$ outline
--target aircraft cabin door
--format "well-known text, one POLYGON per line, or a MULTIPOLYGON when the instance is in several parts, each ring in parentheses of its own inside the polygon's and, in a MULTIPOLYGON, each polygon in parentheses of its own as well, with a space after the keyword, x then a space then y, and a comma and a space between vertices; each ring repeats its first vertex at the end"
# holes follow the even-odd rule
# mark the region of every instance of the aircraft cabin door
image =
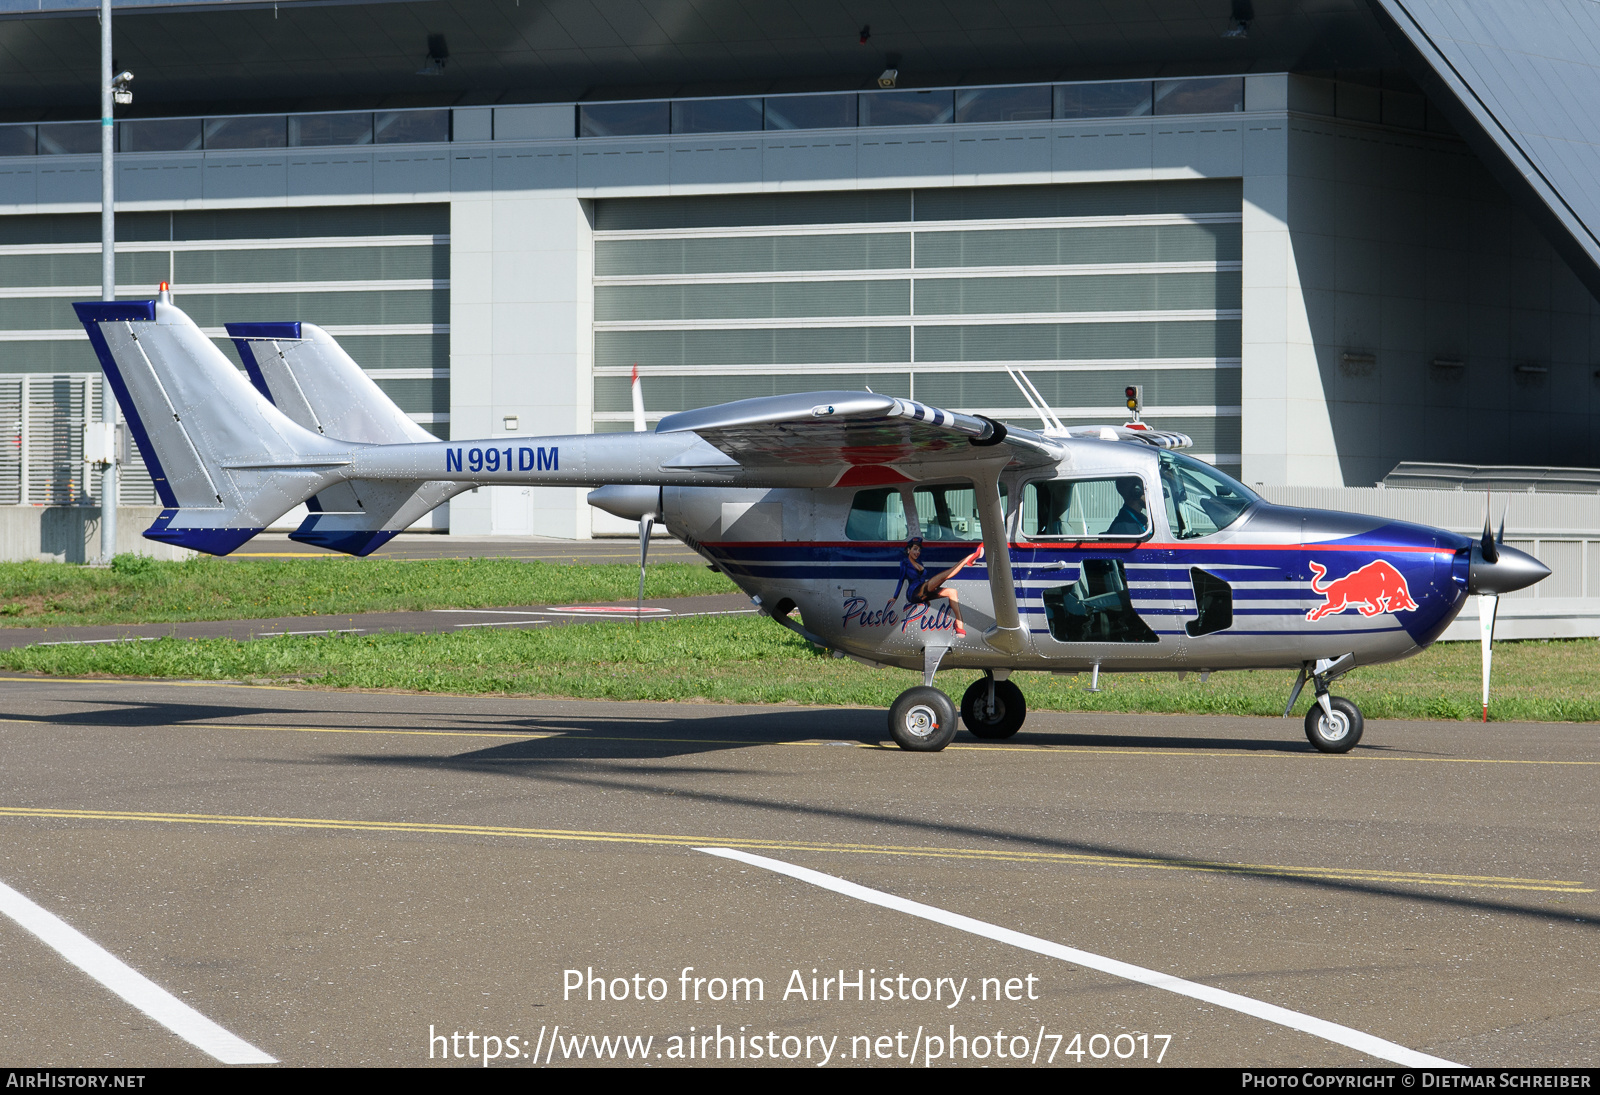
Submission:
POLYGON ((1021 595, 1025 618, 1042 653, 1067 656, 1078 650, 1085 656, 1115 660, 1120 653, 1133 654, 1135 645, 1158 643, 1170 625, 1171 599, 1164 582, 1167 553, 1142 546, 1153 537, 1155 517, 1147 503, 1149 484, 1140 475, 1104 476, 1034 480, 1023 487, 1018 539, 1029 555, 1021 595))

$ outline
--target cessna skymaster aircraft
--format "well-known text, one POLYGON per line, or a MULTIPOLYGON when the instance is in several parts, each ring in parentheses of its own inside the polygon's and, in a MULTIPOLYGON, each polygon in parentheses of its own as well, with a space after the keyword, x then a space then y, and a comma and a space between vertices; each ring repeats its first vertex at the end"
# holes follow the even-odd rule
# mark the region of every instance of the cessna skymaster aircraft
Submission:
POLYGON ((1362 737, 1362 712, 1328 687, 1352 668, 1409 657, 1436 641, 1472 593, 1492 598, 1542 580, 1548 568, 1485 531, 1482 540, 1399 521, 1272 505, 1209 465, 1173 451, 1189 439, 1133 425, 1066 428, 1045 409, 1042 433, 871 392, 828 391, 743 400, 665 417, 654 432, 437 441, 409 421, 326 333, 301 323, 230 325, 252 378, 248 382, 163 289, 156 300, 75 304, 166 508, 145 537, 225 556, 302 501, 313 511, 294 538, 364 556, 456 492, 481 484, 595 486, 590 503, 641 522, 643 552, 654 520, 731 577, 772 620, 840 656, 924 674, 890 709, 889 730, 903 749, 942 750, 957 730, 955 705, 933 685, 938 669, 982 670, 960 705, 967 728, 981 738, 1008 738, 1024 723, 1025 697, 1010 678, 1016 672, 1140 671, 1298 670, 1285 716, 1309 679, 1316 691, 1304 727, 1320 751, 1348 752, 1362 737))

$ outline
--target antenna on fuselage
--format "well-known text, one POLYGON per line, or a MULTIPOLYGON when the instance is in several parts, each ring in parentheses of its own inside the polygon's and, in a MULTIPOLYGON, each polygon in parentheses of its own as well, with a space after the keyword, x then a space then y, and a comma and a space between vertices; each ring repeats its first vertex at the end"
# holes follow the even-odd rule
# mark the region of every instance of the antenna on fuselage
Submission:
POLYGON ((1019 389, 1030 406, 1040 417, 1046 432, 1055 431, 1065 432, 1065 425, 1051 410, 1032 382, 1021 370, 1007 367, 1007 372, 1019 389))

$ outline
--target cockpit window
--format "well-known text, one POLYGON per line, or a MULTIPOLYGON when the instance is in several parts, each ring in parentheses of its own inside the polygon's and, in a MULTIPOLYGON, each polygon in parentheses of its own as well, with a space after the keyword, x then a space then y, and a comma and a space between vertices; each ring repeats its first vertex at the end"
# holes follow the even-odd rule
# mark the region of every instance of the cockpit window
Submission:
POLYGON ((904 541, 909 535, 901 493, 897 488, 886 487, 860 491, 855 494, 847 520, 845 533, 848 540, 875 541, 904 541))
POLYGON ((1261 499, 1254 492, 1210 465, 1180 453, 1163 450, 1159 452, 1160 473, 1167 519, 1177 539, 1198 538, 1218 532, 1232 524, 1250 506, 1261 499))
POLYGON ((1035 481, 1028 484, 1023 495, 1021 534, 1024 539, 1067 537, 1085 539, 1106 537, 1139 539, 1149 535, 1150 526, 1143 479, 1136 475, 1104 479, 1035 481))

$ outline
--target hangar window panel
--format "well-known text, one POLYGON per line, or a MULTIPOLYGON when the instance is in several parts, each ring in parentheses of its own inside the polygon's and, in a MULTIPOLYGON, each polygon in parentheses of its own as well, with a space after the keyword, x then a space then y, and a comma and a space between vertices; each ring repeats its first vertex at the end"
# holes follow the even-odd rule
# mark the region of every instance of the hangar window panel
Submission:
POLYGON ((93 285, 98 283, 100 274, 99 254, 75 254, 13 255, 0 262, 0 287, 40 287, 93 285))
POLYGON ((255 282, 416 280, 449 278, 449 248, 424 245, 333 248, 281 248, 205 251, 179 251, 174 254, 174 281, 177 286, 255 282))
POLYGON ((580 104, 578 108, 578 131, 580 137, 596 137, 665 134, 670 131, 670 118, 669 103, 662 102, 620 102, 580 104))
POLYGON ((450 382, 448 378, 394 378, 376 377, 375 382, 406 414, 448 412, 450 405, 450 382))
POLYGON ((37 129, 36 125, 0 125, 0 157, 21 156, 33 156, 37 150, 37 129))
MULTIPOLYGON (((189 210, 154 215, 160 235, 146 235, 138 238, 183 241, 309 238, 321 237, 342 238, 426 235, 449 236, 450 213, 448 204, 435 204, 245 209, 189 210)), ((92 215, 87 219, 94 222, 92 239, 98 241, 97 219, 92 215)), ((118 214, 119 238, 122 234, 122 216, 118 214)))
POLYGON ((1053 324, 993 324, 977 326, 919 327, 917 334, 917 359, 921 361, 1042 361, 1088 359, 1232 358, 1240 356, 1239 320, 1053 324))
POLYGON ((1071 265, 1111 263, 1202 262, 1238 262, 1243 254, 1239 223, 1202 223, 1034 229, 979 229, 960 231, 918 231, 916 241, 916 267, 1071 265))
POLYGON ((916 221, 932 221, 1124 216, 1163 214, 1239 214, 1243 195, 1239 179, 1210 179, 937 188, 916 191, 916 221))
POLYGON ((954 92, 949 90, 932 91, 894 91, 863 93, 860 98, 860 125, 865 126, 899 126, 950 123, 954 113, 954 92))
POLYGON ((37 128, 38 155, 58 154, 94 154, 100 152, 100 125, 93 122, 73 122, 69 123, 40 123, 37 128))
POLYGON ((338 335, 338 340, 348 354, 365 369, 448 369, 450 365, 450 335, 441 333, 435 334, 338 335))
POLYGON ((910 282, 905 280, 885 281, 791 282, 723 285, 705 284, 654 286, 598 286, 595 291, 595 317, 598 322, 625 321, 907 315, 910 309, 910 282))
POLYGON ((118 123, 118 151, 126 153, 199 150, 202 146, 201 120, 197 118, 131 120, 118 123))
POLYGON ((1022 278, 929 278, 918 282, 916 308, 919 315, 1043 312, 1088 312, 1140 310, 1238 310, 1241 306, 1241 277, 1236 271, 1192 273, 1058 276, 1022 278))
MULTIPOLYGON (((911 192, 903 189, 669 196, 620 199, 600 199, 595 202, 595 228, 600 232, 701 228, 725 228, 790 225, 857 224, 907 221, 911 215, 911 192)), ((837 96, 801 97, 806 98, 833 98, 837 96)), ((855 95, 846 96, 853 105, 855 95)))
POLYGON ((251 149, 285 147, 287 143, 287 117, 282 115, 206 118, 203 129, 203 141, 205 149, 251 149))
POLYGON ((1161 115, 1241 112, 1244 108, 1244 81, 1242 77, 1155 80, 1154 100, 1155 114, 1161 115))
POLYGON ((710 133, 760 131, 763 127, 762 99, 758 98, 721 98, 717 99, 675 101, 671 104, 670 121, 672 133, 710 133))
POLYGON ((817 236, 763 236, 759 237, 622 240, 599 241, 596 245, 596 272, 597 276, 767 272, 829 270, 906 269, 910 264, 910 237, 908 233, 855 233, 817 236))
POLYGON ((656 331, 597 331, 595 337, 595 361, 597 366, 683 366, 821 364, 837 362, 908 362, 910 353, 909 327, 885 328, 822 328, 656 331))
POLYGON ((798 130, 855 127, 858 119, 858 96, 852 93, 770 97, 765 100, 765 129, 770 130, 798 130))
POLYGON ((196 293, 178 296, 179 305, 201 327, 219 327, 228 322, 271 322, 290 317, 324 326, 365 325, 441 325, 449 323, 449 290, 393 290, 338 292, 215 294, 196 293))
POLYGON ((374 117, 374 142, 380 144, 403 143, 437 143, 448 142, 451 137, 451 122, 450 111, 446 109, 377 112, 374 117))
MULTIPOLYGON (((739 399, 822 390, 860 390, 866 387, 879 394, 909 398, 910 378, 908 373, 808 373, 796 375, 770 371, 755 374, 665 375, 641 371, 641 388, 647 413, 652 415, 678 412, 739 399)), ((601 376, 594 379, 594 409, 597 414, 624 415, 631 429, 631 379, 627 376, 601 376)))
POLYGON ((1049 120, 1052 113, 1051 89, 1049 85, 961 89, 956 91, 954 119, 957 124, 995 122, 1017 122, 1049 120))
MULTIPOLYGON (((1133 366, 1115 369, 1052 370, 1029 368, 1024 372, 1050 406, 1068 417, 1073 408, 1121 407, 1125 388, 1129 384, 1143 385, 1146 406, 1238 406, 1241 396, 1241 370, 1234 368, 1142 369, 1133 366)), ((964 371, 915 373, 917 399, 942 407, 1009 408, 1025 404, 1013 380, 1000 370, 964 371)))
POLYGON ((1088 83, 1057 85, 1054 90, 1054 117, 1059 119, 1137 117, 1150 115, 1152 111, 1152 87, 1149 81, 1088 83))
POLYGON ((288 121, 288 144, 293 147, 364 145, 373 143, 373 116, 369 113, 330 113, 326 114, 290 114, 288 121))

